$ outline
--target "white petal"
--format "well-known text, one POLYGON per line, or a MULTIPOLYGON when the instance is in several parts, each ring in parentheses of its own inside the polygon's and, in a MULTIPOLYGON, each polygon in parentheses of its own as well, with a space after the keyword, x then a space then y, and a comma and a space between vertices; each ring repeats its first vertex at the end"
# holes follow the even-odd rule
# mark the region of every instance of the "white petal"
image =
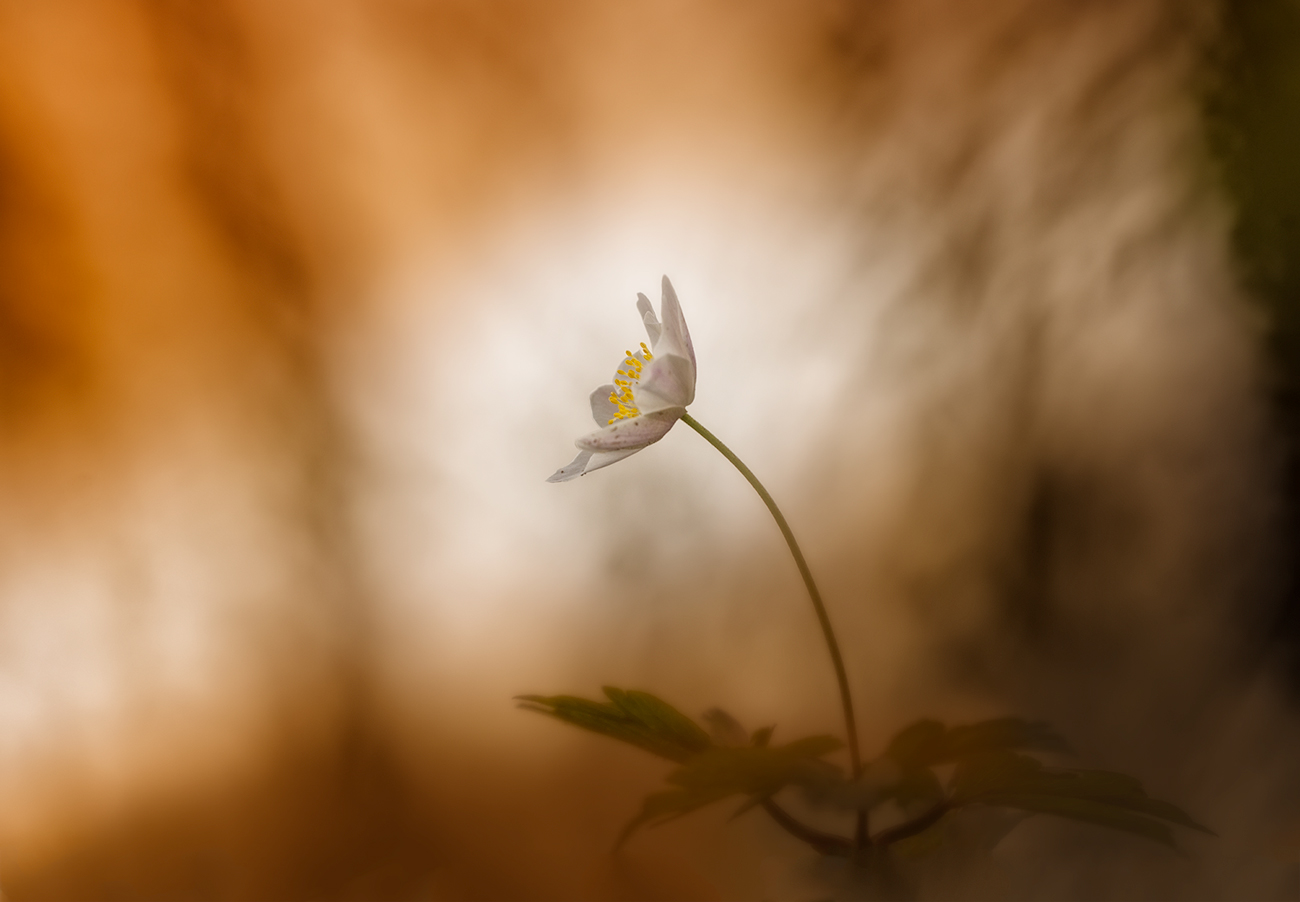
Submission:
POLYGON ((662 332, 662 328, 649 300, 645 294, 638 293, 637 308, 641 315, 650 340, 652 350, 658 342, 662 332))
POLYGON ((618 413, 618 405, 609 400, 611 394, 615 392, 615 385, 607 384, 599 387, 590 394, 590 403, 593 417, 597 425, 602 427, 607 425, 611 419, 618 413))
POLYGON ((663 352, 677 354, 689 360, 693 371, 696 365, 696 360, 688 329, 676 293, 666 274, 662 280, 662 298, 660 311, 663 333, 661 337, 663 352))
POLYGON ((593 452, 588 450, 582 450, 571 463, 558 470, 547 479, 547 483, 557 483, 571 480, 581 475, 585 472, 588 463, 593 456, 593 452))
POLYGON ((641 449, 641 447, 609 452, 599 452, 592 455, 583 472, 584 475, 598 469, 608 466, 636 453, 641 449))
POLYGON ((638 407, 644 414, 668 408, 685 407, 693 402, 695 389, 694 367, 689 360, 674 354, 655 357, 643 375, 641 382, 634 390, 638 407))
POLYGON ((658 411, 629 419, 621 420, 596 432, 578 439, 576 443, 579 448, 594 452, 619 451, 629 449, 638 450, 661 439, 685 411, 681 407, 658 411))
POLYGON ((642 448, 638 447, 629 449, 606 452, 594 452, 587 450, 581 451, 570 464, 559 470, 546 480, 550 483, 565 482, 599 469, 606 467, 636 453, 642 448))

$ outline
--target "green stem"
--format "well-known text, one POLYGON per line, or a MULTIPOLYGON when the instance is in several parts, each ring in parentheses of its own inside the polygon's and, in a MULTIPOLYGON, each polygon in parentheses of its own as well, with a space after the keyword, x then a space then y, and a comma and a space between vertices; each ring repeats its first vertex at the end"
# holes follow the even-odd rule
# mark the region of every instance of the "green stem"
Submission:
MULTIPOLYGON (((837 640, 827 612, 806 561, 786 520, 772 497, 751 470, 724 444, 687 413, 681 419, 718 450, 748 481, 766 505, 776 522, 793 556, 805 584, 829 650, 839 689, 848 740, 848 747, 854 780, 861 776, 862 766, 858 744, 856 722, 847 675, 837 640)), ((857 828, 859 846, 865 841, 865 812, 860 812, 857 828)))

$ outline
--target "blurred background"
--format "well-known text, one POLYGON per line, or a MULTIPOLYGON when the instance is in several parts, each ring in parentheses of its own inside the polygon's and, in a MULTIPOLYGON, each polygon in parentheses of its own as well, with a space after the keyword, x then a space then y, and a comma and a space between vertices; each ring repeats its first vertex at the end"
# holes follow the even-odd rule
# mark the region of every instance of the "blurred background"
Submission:
POLYGON ((912 719, 1029 715, 1053 722, 1088 765, 1128 771, 1217 830, 1219 839, 1189 840, 1189 858, 1082 825, 1029 819, 978 866, 938 877, 926 892, 949 898, 1295 898, 1300 895, 1300 664, 1300 13, 1296 0, 725 2, 214 1, 0 2, 0 890, 10 899, 823 898, 848 892, 771 823, 711 811, 646 834, 611 856, 612 839, 668 765, 514 708, 519 692, 596 694, 603 683, 652 690, 692 715, 719 704, 751 727, 776 723, 779 737, 837 730, 839 701, 814 619, 776 529, 738 473, 685 427, 629 460, 565 486, 544 483, 590 426, 587 395, 642 337, 634 302, 668 273, 680 295, 700 363, 695 415, 746 460, 782 504, 818 578, 842 638, 869 755, 912 719))

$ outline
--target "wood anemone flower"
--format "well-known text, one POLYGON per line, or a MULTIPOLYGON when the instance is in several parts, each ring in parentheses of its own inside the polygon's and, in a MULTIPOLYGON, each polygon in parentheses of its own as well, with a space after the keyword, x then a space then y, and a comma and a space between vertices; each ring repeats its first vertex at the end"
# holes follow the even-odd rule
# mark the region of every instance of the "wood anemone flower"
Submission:
POLYGON ((638 294, 637 306, 649 337, 649 346, 643 341, 635 352, 627 351, 612 383, 599 386, 590 396, 591 409, 599 430, 576 440, 579 453, 572 462, 549 477, 547 482, 563 482, 615 463, 660 440, 685 413, 695 394, 696 364, 692 343, 676 294, 668 278, 664 275, 659 318, 645 294, 638 294))

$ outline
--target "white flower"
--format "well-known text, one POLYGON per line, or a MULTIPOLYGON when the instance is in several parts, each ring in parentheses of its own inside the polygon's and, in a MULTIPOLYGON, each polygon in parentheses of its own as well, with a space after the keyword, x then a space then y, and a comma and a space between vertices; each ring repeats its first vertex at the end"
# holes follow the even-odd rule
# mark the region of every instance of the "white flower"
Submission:
POLYGON ((627 351, 613 381, 594 390, 590 397, 591 409, 599 430, 576 440, 580 452, 574 460, 548 478, 547 482, 563 482, 622 460, 662 438, 685 412, 695 395, 696 365, 692 343, 675 291, 666 275, 662 281, 661 319, 657 318, 648 298, 639 293, 637 305, 650 340, 649 346, 642 342, 638 351, 627 351))

